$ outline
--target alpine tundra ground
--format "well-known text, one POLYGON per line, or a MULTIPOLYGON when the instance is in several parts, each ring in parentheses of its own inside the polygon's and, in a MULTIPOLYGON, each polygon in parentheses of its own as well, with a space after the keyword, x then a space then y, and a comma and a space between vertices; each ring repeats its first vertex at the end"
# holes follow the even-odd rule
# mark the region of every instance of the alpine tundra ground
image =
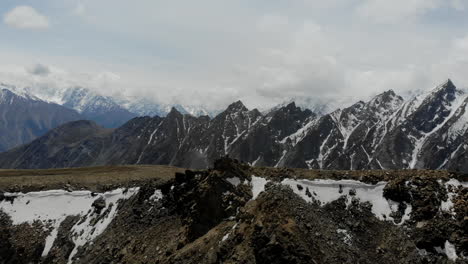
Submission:
MULTIPOLYGON (((162 183, 166 182, 174 178, 176 172, 183 172, 187 169, 169 166, 155 165, 129 165, 127 166, 108 166, 77 168, 51 169, 35 170, 4 170, 0 169, 0 190, 13 192, 18 191, 26 192, 35 191, 70 188, 75 189, 85 189, 93 191, 105 191, 113 188, 137 186, 149 180, 158 181, 162 183)), ((405 178, 409 179, 416 176, 426 178, 448 179, 453 178, 462 181, 468 181, 468 174, 462 174, 457 172, 426 170, 366 170, 354 171, 332 170, 316 170, 260 167, 251 168, 253 174, 266 178, 279 180, 283 178, 318 179, 332 179, 336 180, 347 179, 351 179, 369 183, 376 183, 380 181, 389 181, 398 178, 405 178)))
POLYGON ((173 178, 176 172, 183 172, 185 169, 167 166, 106 166, 102 167, 76 168, 36 170, 0 170, 0 190, 8 191, 12 192, 19 191, 25 192, 67 188, 80 189, 85 189, 93 191, 104 191, 115 187, 137 185, 149 180, 161 181, 163 182, 173 178))
POLYGON ((195 263, 200 264, 235 263, 258 264, 305 263, 408 263, 434 264, 467 263, 468 250, 468 179, 466 175, 453 172, 416 170, 394 171, 327 171, 274 168, 256 168, 227 158, 216 161, 212 169, 195 171, 163 166, 128 166, 49 170, 5 170, 0 172, 0 263, 72 263, 76 264, 113 263, 143 264, 156 263, 178 264, 195 263))

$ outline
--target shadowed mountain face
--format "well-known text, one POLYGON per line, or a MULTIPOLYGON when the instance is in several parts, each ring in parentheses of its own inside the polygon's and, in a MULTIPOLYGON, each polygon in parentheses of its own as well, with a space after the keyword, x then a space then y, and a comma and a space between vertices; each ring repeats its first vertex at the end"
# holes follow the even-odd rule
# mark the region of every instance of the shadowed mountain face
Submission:
POLYGON ((19 95, 14 93, 9 90, 0 87, 0 151, 4 151, 13 147, 29 142, 46 133, 50 130, 62 124, 72 121, 84 118, 75 111, 71 110, 59 105, 45 102, 33 97, 19 95))
POLYGON ((166 117, 149 117, 135 118, 112 132, 103 133, 97 128, 95 134, 87 134, 66 144, 54 140, 54 133, 67 134, 70 128, 64 125, 45 136, 61 152, 52 152, 46 148, 41 152, 29 153, 28 148, 42 149, 43 142, 40 138, 28 145, 0 154, 0 168, 40 168, 113 164, 166 164, 194 168, 208 168, 217 158, 227 155, 257 166, 294 167, 320 169, 400 169, 413 168, 448 169, 468 171, 467 141, 468 131, 467 95, 457 89, 450 80, 432 91, 406 101, 391 90, 377 96, 368 102, 359 102, 348 108, 338 110, 320 117, 308 110, 302 110, 293 103, 262 114, 257 109, 249 110, 239 101, 232 104, 223 112, 212 119, 206 116, 198 117, 182 114, 174 108, 166 117), (37 162, 31 163, 32 155, 37 162))

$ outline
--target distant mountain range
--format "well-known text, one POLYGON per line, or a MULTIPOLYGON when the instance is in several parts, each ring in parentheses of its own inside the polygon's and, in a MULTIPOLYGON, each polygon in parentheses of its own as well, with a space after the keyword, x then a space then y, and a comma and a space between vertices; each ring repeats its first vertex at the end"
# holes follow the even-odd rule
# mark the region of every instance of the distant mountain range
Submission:
POLYGON ((22 87, 0 83, 0 85, 14 93, 27 95, 41 100, 46 102, 58 104, 77 111, 85 118, 96 122, 104 127, 113 128, 119 127, 132 118, 139 116, 166 116, 170 111, 172 107, 176 108, 182 113, 196 116, 217 114, 217 112, 208 111, 202 107, 175 105, 158 103, 143 97, 130 97, 102 95, 90 89, 82 87, 53 87, 37 85, 33 86, 22 87))
MULTIPOLYGON (((101 95, 88 89, 80 87, 62 88, 43 86, 17 87, 17 86, 0 83, 0 108, 1 112, 0 129, 0 152, 29 142, 58 126, 74 120, 91 120, 106 128, 115 128, 121 126, 131 119, 140 116, 166 116, 173 106, 158 104, 143 98, 120 98, 101 95)), ((175 105, 179 112, 196 116, 215 114, 200 108, 175 105)))
POLYGON ((165 164, 193 168, 205 168, 210 166, 215 159, 227 155, 257 166, 293 167, 317 169, 402 169, 423 168, 468 171, 468 129, 467 94, 458 90, 450 80, 431 91, 406 100, 391 91, 384 92, 367 102, 360 101, 347 108, 339 109, 324 115, 318 115, 309 110, 303 110, 292 103, 262 113, 256 109, 250 111, 239 101, 232 104, 224 111, 213 118, 206 116, 197 117, 182 113, 173 107, 166 117, 136 117, 114 131, 108 131, 89 121, 70 123, 56 129, 27 145, 0 154, 0 168, 41 168, 70 167, 113 164, 165 164), (83 129, 87 133, 76 133, 76 129, 83 129))
POLYGON ((83 119, 83 118, 78 112, 59 105, 43 101, 38 98, 27 95, 14 93, 0 85, 0 152, 25 143, 45 134, 50 130, 58 126, 68 122, 83 119))

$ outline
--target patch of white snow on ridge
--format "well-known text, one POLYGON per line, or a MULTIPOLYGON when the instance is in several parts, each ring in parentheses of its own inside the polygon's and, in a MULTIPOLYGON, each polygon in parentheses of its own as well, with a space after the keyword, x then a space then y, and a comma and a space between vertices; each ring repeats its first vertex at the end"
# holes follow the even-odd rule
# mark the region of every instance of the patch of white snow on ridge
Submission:
POLYGON ((265 190, 265 186, 269 181, 265 179, 260 177, 252 176, 251 187, 252 185, 252 193, 253 195, 252 200, 255 200, 258 196, 259 194, 265 190))
POLYGON ((230 178, 225 179, 234 186, 237 187, 241 182, 239 178, 237 177, 234 177, 230 178))
POLYGON ((230 232, 225 235, 223 237, 221 241, 223 242, 227 240, 229 238, 230 232))
POLYGON ((445 242, 444 249, 445 253, 450 260, 455 261, 457 260, 458 256, 456 252, 456 250, 453 244, 451 244, 448 240, 445 242))
POLYGON ((351 246, 352 244, 352 237, 348 231, 349 230, 343 229, 337 229, 337 233, 343 235, 343 242, 348 245, 351 246))
MULTIPOLYGON (((338 200, 341 196, 346 196, 347 200, 347 205, 351 205, 352 197, 358 198, 361 202, 368 202, 372 204, 372 212, 379 220, 393 220, 390 214, 397 210, 398 206, 395 206, 395 202, 385 199, 383 195, 383 191, 387 183, 385 182, 380 182, 375 185, 368 184, 352 180, 313 180, 301 180, 285 179, 280 183, 284 185, 290 186, 295 193, 308 202, 318 201, 322 206, 329 203, 338 200), (349 195, 350 191, 355 192, 355 195, 349 195)), ((408 219, 412 209, 410 205, 408 205, 401 223, 408 219)))
POLYGON ((405 203, 407 207, 406 208, 403 216, 401 222, 397 225, 402 225, 405 221, 410 220, 412 209, 412 205, 407 203, 405 203))
POLYGON ((294 146, 298 143, 303 140, 311 128, 317 123, 318 119, 312 119, 301 128, 292 134, 283 138, 280 142, 281 144, 285 144, 289 139, 291 143, 293 147, 294 146))
POLYGON ((153 201, 157 201, 162 199, 163 197, 162 191, 158 189, 156 189, 154 193, 149 199, 149 200, 153 201))
MULTIPOLYGON (((12 202, 4 200, 0 202, 0 210, 7 214, 11 218, 13 226, 25 223, 31 224, 36 220, 40 221, 45 225, 51 224, 51 229, 50 233, 46 239, 46 241, 42 256, 47 256, 57 236, 60 225, 68 216, 82 216, 92 214, 92 203, 102 196, 106 201, 106 209, 112 201, 115 205, 116 201, 122 198, 126 198, 135 193, 135 190, 129 190, 125 195, 123 189, 118 189, 113 191, 102 194, 94 195, 89 191, 76 191, 70 192, 63 190, 54 190, 37 192, 23 193, 4 193, 5 196, 14 198, 12 202)), ((98 235, 98 230, 94 232, 98 235)))
POLYGON ((468 129, 468 96, 464 103, 458 108, 456 113, 454 114, 459 117, 458 118, 452 125, 448 130, 448 134, 451 140, 453 140, 458 136, 460 136, 464 134, 468 129))
POLYGON ((458 258, 458 254, 457 256, 456 250, 453 244, 451 244, 447 239, 446 242, 444 244, 444 248, 438 247, 434 247, 435 251, 440 254, 445 254, 449 260, 456 261, 458 258))
POLYGON ((453 210, 454 202, 453 204, 453 199, 457 196, 457 192, 454 192, 458 186, 461 186, 465 188, 468 188, 468 183, 464 182, 459 182, 459 181, 455 179, 451 179, 445 183, 445 185, 447 192, 448 199, 446 201, 442 201, 441 204, 440 209, 447 212, 451 213, 453 216, 455 213, 453 210))
POLYGON ((101 215, 104 214, 106 215, 93 225, 93 220, 100 216, 91 211, 87 214, 84 222, 79 222, 72 227, 71 231, 73 234, 73 241, 75 245, 72 251, 69 256, 68 261, 69 264, 73 262, 73 257, 78 251, 79 247, 83 246, 87 243, 91 241, 104 232, 107 227, 113 220, 117 213, 118 201, 122 199, 126 200, 130 198, 134 195, 139 191, 138 187, 134 188, 131 188, 126 191, 123 189, 117 189, 113 191, 104 193, 102 196, 106 202, 106 206, 102 210, 101 215))

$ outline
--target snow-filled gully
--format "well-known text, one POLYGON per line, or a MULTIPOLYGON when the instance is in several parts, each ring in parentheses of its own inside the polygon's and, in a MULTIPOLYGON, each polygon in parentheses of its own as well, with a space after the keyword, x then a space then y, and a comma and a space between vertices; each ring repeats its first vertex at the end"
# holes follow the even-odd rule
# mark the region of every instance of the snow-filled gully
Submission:
POLYGON ((45 242, 45 246, 42 253, 43 257, 47 256, 52 247, 57 236, 60 225, 68 216, 74 216, 83 217, 83 221, 79 221, 71 228, 72 238, 75 245, 68 259, 68 263, 71 263, 74 256, 78 251, 79 247, 84 245, 102 234, 117 214, 117 209, 119 201, 125 200, 130 198, 138 192, 140 188, 131 188, 129 189, 117 189, 104 193, 93 193, 89 191, 74 191, 70 192, 63 190, 55 190, 25 193, 4 193, 5 198, 14 198, 0 201, 0 210, 10 216, 13 225, 17 225, 25 223, 31 224, 37 220, 43 222, 45 230, 50 230, 45 242), (99 199, 103 199, 105 204, 98 214, 93 208, 93 203, 99 199), (92 221, 99 217, 99 221, 92 221))

